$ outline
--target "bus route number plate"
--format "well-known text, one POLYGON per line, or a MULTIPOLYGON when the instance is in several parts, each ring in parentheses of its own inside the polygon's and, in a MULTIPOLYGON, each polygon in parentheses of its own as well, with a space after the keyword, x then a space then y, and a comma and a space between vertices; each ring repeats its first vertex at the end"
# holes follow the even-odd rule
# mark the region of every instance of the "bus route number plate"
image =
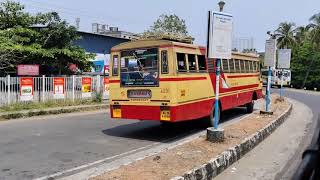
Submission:
POLYGON ((170 111, 168 110, 162 110, 161 113, 161 120, 166 121, 170 121, 170 111))

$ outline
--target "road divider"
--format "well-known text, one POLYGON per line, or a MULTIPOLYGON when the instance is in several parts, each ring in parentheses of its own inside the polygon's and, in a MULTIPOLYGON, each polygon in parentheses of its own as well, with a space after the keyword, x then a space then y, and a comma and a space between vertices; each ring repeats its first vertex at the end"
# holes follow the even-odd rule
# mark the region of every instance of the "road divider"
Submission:
POLYGON ((276 113, 272 115, 260 115, 259 111, 257 111, 238 122, 225 127, 226 139, 224 143, 211 143, 205 140, 205 136, 200 136, 185 144, 180 145, 172 149, 162 152, 153 155, 122 166, 116 169, 106 171, 95 177, 90 177, 95 180, 102 179, 151 179, 168 179, 172 178, 173 180, 192 179, 210 179, 216 176, 232 164, 237 161, 261 142, 271 134, 276 128, 282 124, 292 111, 292 105, 287 101, 283 102, 277 101, 277 96, 272 96, 272 111, 276 113))

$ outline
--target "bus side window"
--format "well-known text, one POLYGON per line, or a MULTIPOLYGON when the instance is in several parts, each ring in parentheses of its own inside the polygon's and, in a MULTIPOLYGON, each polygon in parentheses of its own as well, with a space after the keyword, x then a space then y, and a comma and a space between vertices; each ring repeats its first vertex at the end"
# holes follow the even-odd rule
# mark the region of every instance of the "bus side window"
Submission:
POLYGON ((118 76, 118 68, 119 70, 118 65, 118 55, 114 55, 113 58, 113 63, 112 72, 112 76, 118 76))
POLYGON ((229 66, 228 59, 223 59, 222 62, 222 70, 225 72, 229 72, 229 66))
POLYGON ((235 60, 235 72, 240 73, 241 72, 240 65, 240 60, 235 60))
POLYGON ((234 73, 235 72, 235 68, 234 59, 230 59, 229 62, 229 68, 231 73, 234 73))
POLYGON ((245 73, 246 72, 244 60, 240 60, 240 71, 241 73, 245 73))
POLYGON ((188 58, 189 72, 196 72, 197 71, 196 64, 196 58, 194 54, 188 54, 188 58))
POLYGON ((181 72, 187 72, 186 57, 184 53, 177 53, 176 56, 177 54, 177 59, 178 71, 181 72))
POLYGON ((168 55, 166 50, 162 50, 164 51, 161 51, 162 67, 161 66, 162 72, 161 70, 162 74, 167 74, 169 73, 168 66, 168 57, 167 57, 168 55))
POLYGON ((197 55, 198 61, 198 65, 200 73, 202 71, 208 70, 207 69, 206 64, 206 60, 204 55, 197 55))

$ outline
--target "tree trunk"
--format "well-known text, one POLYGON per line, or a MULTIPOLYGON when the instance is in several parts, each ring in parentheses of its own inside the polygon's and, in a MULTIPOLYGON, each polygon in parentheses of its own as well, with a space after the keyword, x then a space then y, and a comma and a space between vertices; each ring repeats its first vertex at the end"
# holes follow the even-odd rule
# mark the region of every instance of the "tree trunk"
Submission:
POLYGON ((303 89, 305 85, 310 72, 315 58, 314 57, 311 61, 311 62, 307 71, 305 75, 304 80, 302 84, 301 89, 303 89))

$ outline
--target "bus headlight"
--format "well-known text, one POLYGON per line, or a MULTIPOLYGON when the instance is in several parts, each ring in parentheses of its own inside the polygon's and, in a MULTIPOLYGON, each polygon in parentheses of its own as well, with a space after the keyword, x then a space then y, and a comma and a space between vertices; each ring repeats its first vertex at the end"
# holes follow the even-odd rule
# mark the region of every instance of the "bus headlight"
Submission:
POLYGON ((112 109, 113 118, 121 118, 122 116, 121 107, 119 106, 113 106, 112 109))

